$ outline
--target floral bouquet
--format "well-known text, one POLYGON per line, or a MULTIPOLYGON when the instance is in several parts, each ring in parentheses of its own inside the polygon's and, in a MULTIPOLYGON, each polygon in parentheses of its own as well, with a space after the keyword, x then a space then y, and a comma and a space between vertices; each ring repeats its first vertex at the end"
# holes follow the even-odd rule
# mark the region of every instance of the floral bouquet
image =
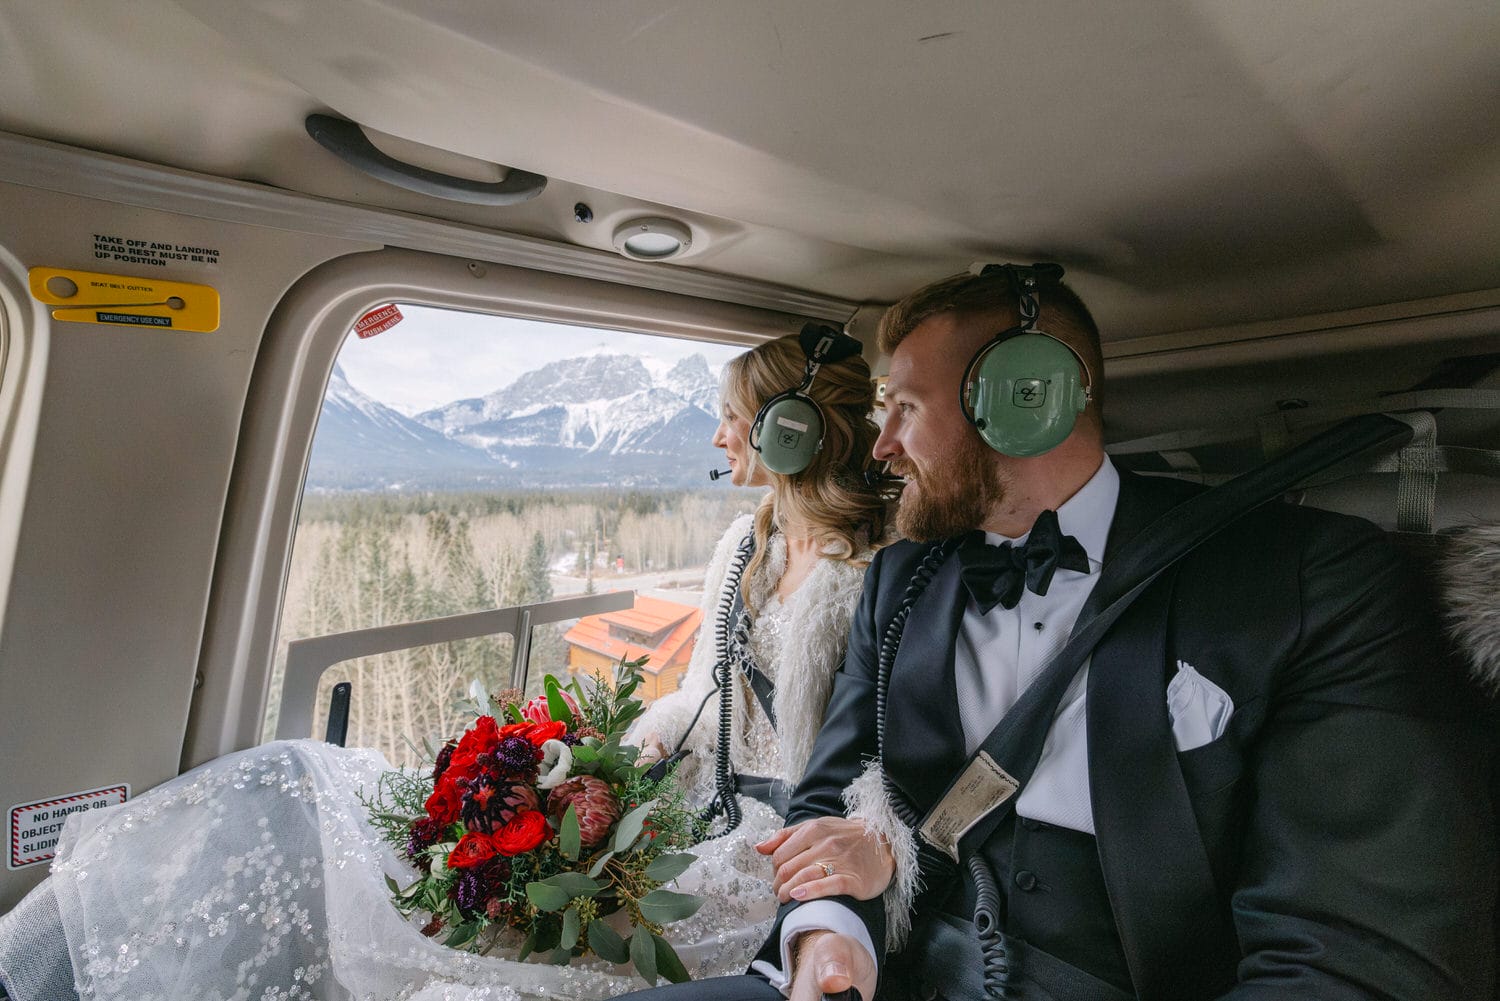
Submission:
POLYGON ((367 803, 382 835, 422 872, 407 888, 387 879, 401 913, 431 913, 424 934, 446 934, 445 945, 483 952, 502 942, 519 944, 518 960, 537 953, 560 965, 593 954, 613 963, 629 963, 651 985, 661 976, 678 983, 689 977, 662 931, 664 925, 695 913, 703 898, 660 888, 687 868, 695 856, 676 850, 692 843, 694 818, 669 775, 658 781, 648 776, 650 764, 637 764, 638 748, 621 743, 625 730, 643 709, 633 693, 640 680, 637 663, 622 663, 613 680, 598 677, 587 694, 576 681, 565 687, 549 674, 544 694, 526 702, 518 690, 484 698, 476 723, 437 752, 431 775, 397 771, 383 775, 375 802, 367 803), (621 910, 632 931, 626 938, 605 917, 621 910))

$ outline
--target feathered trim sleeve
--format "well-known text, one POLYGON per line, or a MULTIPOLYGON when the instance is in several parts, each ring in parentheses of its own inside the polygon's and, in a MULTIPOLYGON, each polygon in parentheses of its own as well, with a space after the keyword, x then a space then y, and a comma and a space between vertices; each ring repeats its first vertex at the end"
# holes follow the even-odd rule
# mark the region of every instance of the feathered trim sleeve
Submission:
POLYGON ((883 770, 878 759, 867 762, 863 772, 843 792, 848 818, 862 821, 869 836, 880 838, 887 843, 895 860, 894 879, 882 896, 886 918, 886 952, 899 951, 905 944, 911 929, 913 905, 921 888, 916 833, 897 816, 884 785, 883 770))

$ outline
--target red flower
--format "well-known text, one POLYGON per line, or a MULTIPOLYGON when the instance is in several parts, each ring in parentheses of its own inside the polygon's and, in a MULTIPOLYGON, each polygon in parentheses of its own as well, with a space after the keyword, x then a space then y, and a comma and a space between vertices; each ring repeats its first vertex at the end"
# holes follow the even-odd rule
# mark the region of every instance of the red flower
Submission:
POLYGON ((479 770, 477 759, 480 754, 492 752, 499 743, 501 735, 493 717, 486 715, 478 718, 473 726, 465 732, 451 756, 444 776, 474 778, 479 770))
POLYGON ((462 801, 462 793, 457 787, 455 779, 451 775, 446 775, 436 783, 433 793, 426 800, 424 806, 429 817, 441 824, 446 825, 454 822, 459 818, 462 801))
POLYGON ((507 737, 516 736, 524 738, 537 748, 550 739, 559 739, 568 732, 566 725, 558 721, 549 721, 541 723, 512 723, 498 730, 498 737, 502 739, 507 737))
POLYGON ((597 844, 607 837, 612 826, 620 819, 622 812, 620 803, 608 783, 594 776, 584 775, 567 779, 551 791, 547 804, 548 814, 560 822, 570 803, 574 808, 579 825, 581 843, 585 846, 597 844))
POLYGON ((510 856, 519 854, 532 850, 549 838, 551 831, 544 814, 538 811, 531 810, 518 813, 515 818, 496 831, 493 837, 493 845, 500 855, 510 856))
POLYGON ((484 833, 471 832, 465 834, 448 856, 447 864, 450 868, 465 869, 478 865, 495 857, 497 853, 497 843, 484 833))
POLYGON ((548 739, 560 739, 568 732, 565 724, 559 721, 549 721, 544 723, 533 724, 528 730, 525 736, 534 746, 540 748, 548 739))

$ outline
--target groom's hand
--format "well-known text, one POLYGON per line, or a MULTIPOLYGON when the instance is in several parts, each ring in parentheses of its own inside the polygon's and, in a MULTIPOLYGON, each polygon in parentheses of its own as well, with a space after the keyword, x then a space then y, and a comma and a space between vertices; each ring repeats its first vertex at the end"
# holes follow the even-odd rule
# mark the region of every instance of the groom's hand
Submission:
POLYGON ((894 856, 885 841, 867 830, 862 822, 838 817, 819 817, 782 829, 754 847, 758 851, 772 856, 776 869, 773 885, 781 904, 793 899, 801 901, 844 895, 864 900, 876 898, 888 887, 896 872, 894 856))
POLYGON ((827 931, 809 931, 797 938, 789 1001, 820 1001, 824 995, 834 995, 854 987, 865 1001, 873 1001, 878 975, 873 959, 861 944, 849 936, 827 931))

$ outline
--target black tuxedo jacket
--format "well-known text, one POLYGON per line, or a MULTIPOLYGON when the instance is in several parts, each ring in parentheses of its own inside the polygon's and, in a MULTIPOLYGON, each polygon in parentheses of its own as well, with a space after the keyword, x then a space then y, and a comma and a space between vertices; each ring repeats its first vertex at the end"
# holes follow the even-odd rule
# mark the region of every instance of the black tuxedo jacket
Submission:
MULTIPOLYGON (((1486 761, 1464 691, 1442 660, 1438 624, 1382 532, 1360 519, 1274 503, 1248 515, 1183 560, 1133 604, 1093 653, 1087 687, 1089 781, 1099 854, 1115 922, 1138 996, 1151 1001, 1282 998, 1355 999, 1488 999, 1493 976, 1496 869, 1486 761), (1180 659, 1228 692, 1236 709, 1224 735, 1204 746, 1178 754, 1170 731, 1165 691, 1180 659)), ((967 599, 951 557, 912 609, 889 682, 883 768, 922 812, 932 805, 965 761, 953 679, 953 646, 967 599)), ((929 546, 907 542, 883 549, 872 563, 822 729, 787 822, 844 812, 841 793, 876 753, 875 687, 878 643, 929 546)), ((1105 557, 1198 488, 1124 473, 1105 557)), ((885 940, 882 902, 837 898, 860 914, 877 946, 885 940)), ((761 958, 776 959, 780 918, 761 958)), ((1084 617, 1107 598, 1095 591, 1084 617)))

